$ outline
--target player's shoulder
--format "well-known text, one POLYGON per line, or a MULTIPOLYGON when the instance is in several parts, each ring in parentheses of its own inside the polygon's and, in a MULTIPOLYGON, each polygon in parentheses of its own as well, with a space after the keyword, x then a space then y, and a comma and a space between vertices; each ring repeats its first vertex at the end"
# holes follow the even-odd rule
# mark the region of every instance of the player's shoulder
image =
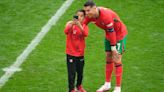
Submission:
POLYGON ((115 13, 112 9, 103 7, 99 7, 100 13, 103 13, 101 14, 105 16, 110 15, 115 15, 115 13))
POLYGON ((110 12, 108 8, 102 7, 98 7, 100 14, 100 15, 103 19, 110 16, 107 16, 111 13, 110 12))
POLYGON ((103 7, 102 8, 101 6, 97 8, 101 11, 99 12, 106 13, 112 13, 113 11, 113 10, 109 8, 103 7))
POLYGON ((99 6, 99 8, 98 6, 99 10, 106 11, 112 10, 110 8, 106 8, 106 7, 99 6))

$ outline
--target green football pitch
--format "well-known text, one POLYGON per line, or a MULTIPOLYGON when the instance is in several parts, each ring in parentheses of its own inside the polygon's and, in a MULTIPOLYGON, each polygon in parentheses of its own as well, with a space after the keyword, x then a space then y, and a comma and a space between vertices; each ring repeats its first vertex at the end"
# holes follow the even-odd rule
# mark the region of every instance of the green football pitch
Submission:
MULTIPOLYGON (((97 6, 103 6, 112 9, 118 13, 121 18, 127 26, 129 32, 127 42, 127 48, 126 52, 123 57, 123 63, 124 71, 123 75, 122 92, 163 92, 164 82, 164 62, 163 58, 164 54, 164 13, 164 0, 94 0, 97 6)), ((11 76, 4 86, 0 88, 0 92, 67 92, 67 75, 65 55, 65 36, 63 30, 67 21, 72 19, 72 17, 77 9, 83 8, 83 3, 87 0, 75 0, 65 13, 46 35, 36 48, 30 54, 25 61, 21 66, 22 71, 18 72, 11 76)), ((15 62, 17 57, 20 55, 41 29, 60 7, 66 0, 0 0, 0 70, 0 76, 3 76, 5 72, 2 69, 11 65, 15 62)), ((88 38, 86 40, 85 63, 84 76, 83 85, 88 92, 94 92, 104 83, 105 63, 104 40, 104 32, 93 24, 89 24, 89 29, 90 29, 88 38)), ((115 84, 114 74, 113 76, 112 83, 112 89, 114 88, 115 84)))

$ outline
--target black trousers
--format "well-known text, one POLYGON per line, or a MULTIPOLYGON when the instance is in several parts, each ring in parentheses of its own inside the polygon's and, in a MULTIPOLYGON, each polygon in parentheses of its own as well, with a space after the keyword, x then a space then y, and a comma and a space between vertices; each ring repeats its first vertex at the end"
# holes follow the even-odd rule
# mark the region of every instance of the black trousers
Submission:
POLYGON ((77 73, 77 78, 76 87, 80 86, 82 83, 83 75, 84 61, 84 56, 77 57, 73 56, 67 54, 67 63, 68 77, 68 82, 69 92, 71 92, 71 90, 73 90, 75 86, 74 87, 75 81, 75 79, 77 73))

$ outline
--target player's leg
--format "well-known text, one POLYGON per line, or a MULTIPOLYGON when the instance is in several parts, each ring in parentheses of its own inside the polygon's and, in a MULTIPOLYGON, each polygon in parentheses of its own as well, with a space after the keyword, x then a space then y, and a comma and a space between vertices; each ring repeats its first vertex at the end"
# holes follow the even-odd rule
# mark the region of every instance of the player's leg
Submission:
POLYGON ((79 57, 76 62, 76 65, 77 69, 76 67, 77 75, 77 82, 76 87, 80 86, 82 84, 83 74, 84 61, 84 57, 79 57))
POLYGON ((68 82, 69 92, 75 92, 74 87, 75 77, 76 73, 75 69, 76 70, 74 58, 73 56, 67 55, 67 64, 68 78, 68 82))
POLYGON ((101 92, 105 91, 110 90, 111 86, 111 81, 112 73, 114 65, 114 64, 111 57, 111 53, 110 42, 109 41, 105 39, 104 43, 105 47, 106 55, 106 60, 105 73, 105 81, 104 85, 101 86, 97 91, 97 92, 101 92))
POLYGON ((110 51, 106 51, 106 62, 105 73, 106 83, 110 83, 111 81, 112 73, 114 65, 114 61, 113 63, 111 56, 111 52, 110 51))
MULTIPOLYGON (((115 70, 116 82, 116 86, 114 92, 121 92, 121 86, 122 78, 123 68, 122 61, 121 61, 123 59, 119 59, 121 60, 119 61, 115 62, 114 60, 115 70)), ((124 38, 124 39, 118 42, 117 45, 117 51, 119 52, 120 56, 120 58, 122 58, 122 55, 125 49, 126 43, 126 38, 124 38)))
POLYGON ((78 91, 81 92, 86 92, 82 85, 83 76, 84 62, 84 56, 80 56, 82 57, 78 57, 76 60, 76 64, 77 78, 77 82, 76 86, 78 91))
POLYGON ((121 61, 116 62, 118 63, 114 63, 115 69, 116 82, 116 86, 114 92, 121 92, 121 88, 122 76, 123 70, 123 66, 121 61))

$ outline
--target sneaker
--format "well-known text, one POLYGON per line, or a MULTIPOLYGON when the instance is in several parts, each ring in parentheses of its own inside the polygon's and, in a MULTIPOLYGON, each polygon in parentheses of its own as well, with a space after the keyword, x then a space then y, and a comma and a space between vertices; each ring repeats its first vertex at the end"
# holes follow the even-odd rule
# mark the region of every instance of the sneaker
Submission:
POLYGON ((112 92, 121 92, 121 87, 115 87, 114 91, 112 92))
POLYGON ((109 91, 111 89, 111 85, 105 85, 105 84, 101 86, 96 92, 102 92, 109 91))
POLYGON ((87 92, 83 87, 81 84, 78 88, 77 86, 77 92, 87 92))

